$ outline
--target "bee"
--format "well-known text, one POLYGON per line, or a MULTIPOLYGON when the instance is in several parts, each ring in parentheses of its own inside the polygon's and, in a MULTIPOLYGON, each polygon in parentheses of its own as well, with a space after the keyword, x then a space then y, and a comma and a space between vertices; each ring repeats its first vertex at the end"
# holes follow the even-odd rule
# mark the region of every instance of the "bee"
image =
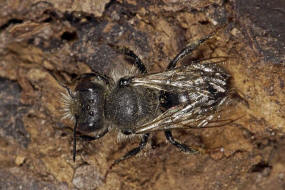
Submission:
POLYGON ((77 132, 81 132, 81 136, 89 140, 95 140, 102 137, 111 130, 116 129, 122 134, 126 136, 137 135, 141 138, 139 145, 120 158, 114 161, 114 165, 133 156, 138 154, 146 145, 151 133, 157 131, 164 131, 167 141, 176 147, 181 151, 187 153, 198 153, 199 151, 191 147, 181 143, 173 137, 172 132, 173 129, 201 128, 224 124, 226 120, 220 120, 219 115, 223 106, 230 98, 231 91, 230 82, 231 76, 221 67, 216 63, 194 61, 187 65, 177 66, 180 61, 212 36, 209 35, 185 47, 169 64, 164 72, 152 73, 147 73, 146 68, 138 56, 131 50, 125 49, 123 53, 135 59, 134 63, 140 72, 133 74, 131 72, 119 75, 114 71, 110 77, 95 72, 85 74, 80 76, 74 90, 67 89, 68 93, 64 94, 64 109, 65 113, 64 117, 72 119, 75 123, 73 137, 73 159, 75 162, 77 132), (92 136, 84 135, 86 134, 92 134, 92 136))

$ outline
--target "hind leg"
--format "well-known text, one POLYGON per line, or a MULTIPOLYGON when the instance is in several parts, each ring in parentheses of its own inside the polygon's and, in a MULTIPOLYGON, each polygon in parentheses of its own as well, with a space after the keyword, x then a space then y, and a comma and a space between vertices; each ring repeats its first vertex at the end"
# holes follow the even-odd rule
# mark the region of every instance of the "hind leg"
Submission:
POLYGON ((177 148, 183 152, 188 153, 194 154, 199 152, 199 151, 192 148, 184 144, 180 143, 174 139, 170 130, 166 130, 165 133, 166 139, 173 145, 177 147, 177 148))

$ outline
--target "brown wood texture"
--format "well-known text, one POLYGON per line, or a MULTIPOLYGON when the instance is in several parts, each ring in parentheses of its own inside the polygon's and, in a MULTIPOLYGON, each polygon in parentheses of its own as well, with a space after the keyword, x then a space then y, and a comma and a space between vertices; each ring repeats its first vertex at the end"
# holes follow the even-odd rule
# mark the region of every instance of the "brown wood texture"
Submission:
POLYGON ((285 183, 285 56, 285 5, 283 0, 275 0, 270 2, 237 0, 224 1, 220 0, 164 0, 160 1, 112 0, 49 0, 45 1, 27 0, 0 1, 0 189, 87 189, 112 190, 145 189, 152 190, 161 189, 194 190, 259 189, 285 189, 285 183), (210 129, 186 130, 178 130, 173 133, 179 140, 188 144, 204 148, 206 153, 195 155, 184 154, 166 142, 162 132, 154 133, 151 139, 155 146, 150 146, 141 154, 115 166, 104 181, 103 178, 113 160, 117 159, 137 144, 139 140, 117 142, 117 132, 111 132, 99 140, 90 142, 79 141, 77 159, 75 164, 72 160, 72 121, 62 120, 60 92, 65 90, 54 77, 66 83, 70 83, 72 79, 83 73, 94 71, 110 75, 111 70, 127 67, 126 61, 121 54, 114 50, 113 45, 127 47, 139 55, 150 73, 163 71, 171 59, 186 45, 219 29, 212 38, 198 48, 191 57, 195 59, 206 59, 216 57, 226 57, 226 61, 222 65, 232 76, 233 88, 241 94, 248 104, 239 104, 230 115, 234 118, 243 115, 234 124, 210 129))

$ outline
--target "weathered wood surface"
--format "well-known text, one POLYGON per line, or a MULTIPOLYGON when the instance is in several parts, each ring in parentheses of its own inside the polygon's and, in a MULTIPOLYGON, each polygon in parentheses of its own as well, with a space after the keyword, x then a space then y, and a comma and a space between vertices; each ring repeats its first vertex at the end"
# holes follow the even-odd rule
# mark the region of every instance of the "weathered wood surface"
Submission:
POLYGON ((32 1, 11 0, 0 1, 0 189, 96 189, 210 189, 281 189, 285 187, 285 142, 284 138, 285 126, 285 44, 285 5, 283 0, 276 0, 266 4, 256 1, 233 0, 229 1, 211 0, 177 1, 173 0, 153 1, 142 1, 128 0, 124 1, 94 0, 74 1, 68 0, 32 1), (113 49, 112 45, 126 46, 140 56, 150 72, 162 71, 170 60, 187 44, 212 32, 221 27, 213 38, 204 44, 194 53, 193 58, 229 57, 223 65, 233 77, 233 86, 248 101, 248 106, 239 106, 232 115, 244 115, 234 125, 211 129, 176 131, 175 136, 185 143, 204 147, 209 153, 198 155, 185 155, 166 143, 161 132, 151 137, 157 146, 148 148, 144 155, 127 160, 114 167, 105 182, 101 180, 111 163, 133 147, 138 141, 117 143, 116 133, 110 133, 100 140, 92 142, 78 142, 79 153, 76 163, 72 162, 72 121, 61 120, 60 105, 60 92, 64 90, 49 72, 55 73, 63 82, 69 82, 78 75, 94 70, 108 75, 112 69, 120 69, 126 66, 124 58, 113 49))

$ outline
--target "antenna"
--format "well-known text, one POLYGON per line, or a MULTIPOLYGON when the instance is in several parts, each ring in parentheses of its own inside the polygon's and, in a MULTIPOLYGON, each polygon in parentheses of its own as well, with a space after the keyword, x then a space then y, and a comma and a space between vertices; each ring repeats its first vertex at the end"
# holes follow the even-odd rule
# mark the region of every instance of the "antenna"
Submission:
POLYGON ((77 120, 78 120, 78 116, 75 116, 75 125, 73 131, 73 160, 75 163, 76 155, 76 131, 78 123, 77 120))

